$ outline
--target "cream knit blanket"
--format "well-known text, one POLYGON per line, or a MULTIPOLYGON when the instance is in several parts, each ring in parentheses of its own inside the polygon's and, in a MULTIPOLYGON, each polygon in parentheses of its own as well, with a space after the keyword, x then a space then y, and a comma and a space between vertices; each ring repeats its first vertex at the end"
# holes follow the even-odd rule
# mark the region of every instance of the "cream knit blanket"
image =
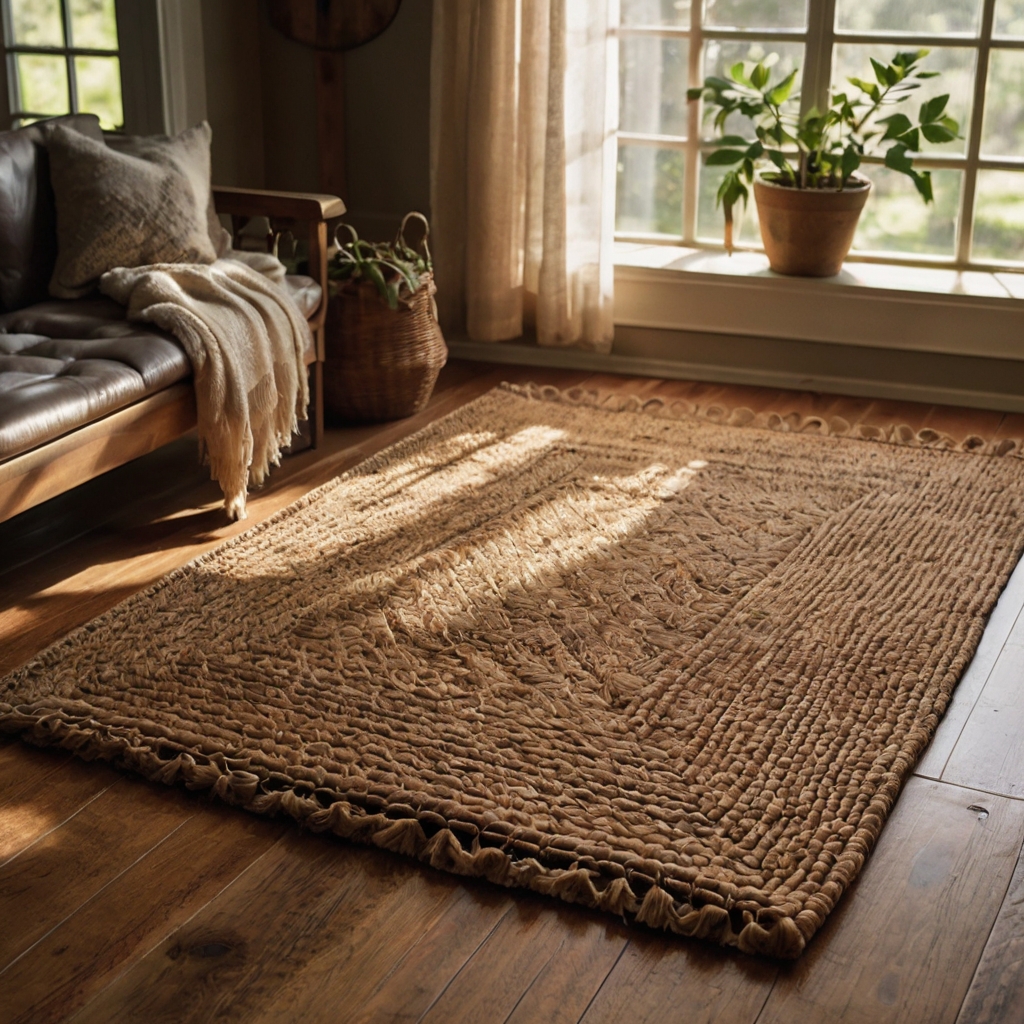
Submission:
POLYGON ((260 485, 307 414, 308 386, 303 357, 310 337, 307 322, 289 295, 271 277, 281 277, 280 264, 264 256, 259 271, 234 258, 222 258, 210 265, 166 264, 110 270, 100 279, 100 291, 127 307, 128 320, 150 322, 174 335, 183 346, 193 366, 201 454, 224 493, 225 508, 232 519, 245 518, 247 484, 260 485))

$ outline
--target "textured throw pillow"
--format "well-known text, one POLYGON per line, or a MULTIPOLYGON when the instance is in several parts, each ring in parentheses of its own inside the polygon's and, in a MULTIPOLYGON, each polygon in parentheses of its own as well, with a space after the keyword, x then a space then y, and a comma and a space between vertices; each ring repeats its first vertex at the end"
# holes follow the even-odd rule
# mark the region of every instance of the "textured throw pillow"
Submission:
POLYGON ((212 263, 218 255, 210 236, 210 127, 204 122, 172 138, 157 137, 137 140, 136 152, 122 152, 56 124, 47 134, 51 177, 56 202, 58 253, 49 292, 57 298, 77 298, 92 290, 101 274, 116 267, 136 267, 159 263, 212 263))
POLYGON ((197 205, 205 207, 209 235, 216 254, 220 256, 231 247, 231 235, 225 230, 216 214, 211 185, 211 143, 212 131, 206 121, 174 137, 164 135, 134 136, 112 133, 106 136, 106 145, 117 152, 157 162, 172 161, 188 179, 195 193, 197 205))

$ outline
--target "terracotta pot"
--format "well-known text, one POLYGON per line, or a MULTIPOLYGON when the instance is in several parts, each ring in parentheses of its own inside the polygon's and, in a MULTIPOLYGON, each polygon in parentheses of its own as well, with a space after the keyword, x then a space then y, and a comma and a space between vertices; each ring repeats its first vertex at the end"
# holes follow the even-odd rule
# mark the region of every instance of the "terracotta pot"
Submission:
POLYGON ((753 184, 763 242, 773 271, 786 275, 824 277, 837 275, 851 247, 859 218, 871 188, 871 182, 862 178, 852 178, 841 191, 830 189, 799 189, 758 179, 753 184))

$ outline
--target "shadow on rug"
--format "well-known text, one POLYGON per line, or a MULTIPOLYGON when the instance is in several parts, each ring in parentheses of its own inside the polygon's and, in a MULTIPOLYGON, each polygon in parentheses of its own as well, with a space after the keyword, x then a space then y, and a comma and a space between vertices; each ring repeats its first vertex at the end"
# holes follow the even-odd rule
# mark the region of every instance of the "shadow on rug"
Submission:
POLYGON ((229 803, 409 855, 441 869, 535 890, 661 928, 777 957, 797 957, 864 864, 904 780, 928 742, 1024 544, 1024 464, 1018 459, 931 448, 842 439, 710 422, 682 409, 505 385, 377 456, 70 635, 0 683, 0 730, 122 764, 153 780, 209 790, 229 803))

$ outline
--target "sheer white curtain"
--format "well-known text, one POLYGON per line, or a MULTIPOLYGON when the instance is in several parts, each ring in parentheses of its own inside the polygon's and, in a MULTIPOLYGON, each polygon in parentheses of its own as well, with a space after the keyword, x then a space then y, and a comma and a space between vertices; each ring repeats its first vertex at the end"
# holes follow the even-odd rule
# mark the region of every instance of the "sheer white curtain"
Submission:
POLYGON ((534 326, 540 344, 609 351, 612 338, 613 242, 617 104, 617 46, 611 30, 618 17, 618 0, 435 0, 432 51, 431 142, 435 265, 442 322, 449 331, 465 331, 473 340, 500 341, 519 337, 526 326, 534 326))

